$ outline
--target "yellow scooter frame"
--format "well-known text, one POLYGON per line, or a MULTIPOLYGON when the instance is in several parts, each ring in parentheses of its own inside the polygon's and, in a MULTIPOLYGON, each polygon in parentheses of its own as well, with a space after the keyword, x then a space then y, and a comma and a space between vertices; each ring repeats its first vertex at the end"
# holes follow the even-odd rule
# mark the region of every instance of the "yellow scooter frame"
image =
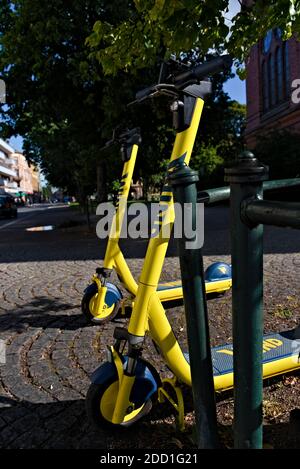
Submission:
MULTIPOLYGON (((128 150, 130 154, 129 159, 124 163, 121 181, 121 187, 118 193, 118 200, 108 240, 102 269, 91 277, 92 287, 88 287, 82 301, 82 311, 89 320, 96 323, 105 322, 114 318, 117 314, 125 316, 127 306, 131 311, 138 289, 138 285, 133 276, 120 248, 119 243, 132 179, 138 151, 138 143, 129 144, 128 150), (105 274, 109 273, 114 269, 122 285, 130 295, 123 299, 120 291, 113 284, 108 284, 116 298, 115 302, 106 301, 108 290, 105 274)), ((170 163, 171 167, 176 161, 175 154, 188 165, 199 122, 197 124, 195 117, 188 131, 191 137, 179 134, 176 139, 170 163), (180 154, 181 148, 185 148, 181 141, 190 141, 186 151, 180 154)), ((164 305, 170 307, 176 302, 184 298, 180 279, 179 281, 157 283, 157 293, 159 298, 164 305)), ((227 278, 206 282, 206 290, 208 294, 225 292, 231 288, 232 284, 231 278, 227 278)), ((160 205, 170 207, 171 212, 170 227, 170 234, 174 220, 173 198, 171 188, 166 184, 162 190, 160 198, 160 205)), ((164 248, 161 252, 158 243, 149 244, 154 250, 158 248, 160 258, 163 265, 170 236, 166 236, 164 248)), ((157 267, 148 264, 152 267, 143 269, 143 279, 150 275, 151 284, 151 271, 157 267)), ((196 112, 197 117, 200 121, 203 104, 200 100, 196 112)), ((161 222, 158 220, 154 223, 159 227, 161 222)))
MULTIPOLYGON (((168 320, 159 297, 158 286, 168 245, 169 239, 162 236, 173 223, 175 217, 172 193, 170 189, 170 199, 160 202, 165 206, 164 215, 160 221, 160 229, 156 236, 150 239, 138 286, 138 289, 128 327, 128 334, 142 343, 148 330, 159 349, 167 364, 178 379, 186 384, 191 385, 190 367, 179 345, 168 320)), ((176 160, 180 161, 184 154, 184 163, 189 163, 203 108, 205 102, 200 98, 196 98, 190 126, 184 131, 177 133, 169 167, 175 166, 176 160)), ((131 376, 130 380, 122 378, 120 382, 112 420, 112 424, 122 424, 127 413, 127 407, 122 404, 129 401, 134 381, 131 376)))
MULTIPOLYGON (((157 346, 166 364, 173 373, 175 378, 163 380, 158 388, 158 398, 161 403, 166 399, 172 404, 178 413, 180 429, 184 427, 184 411, 180 383, 191 386, 191 374, 187 355, 183 353, 168 320, 159 295, 158 286, 168 245, 168 238, 163 238, 164 227, 171 226, 174 221, 174 208, 171 195, 170 199, 163 202, 168 207, 160 223, 160 230, 157 236, 150 239, 140 279, 131 317, 129 321, 127 342, 132 349, 137 349, 148 332, 157 346), (165 388, 165 384, 171 385, 176 392, 177 403, 165 388)), ((265 337, 263 351, 269 354, 263 362, 263 374, 265 378, 288 372, 300 367, 299 350, 293 351, 293 341, 288 338, 284 344, 284 335, 276 334, 265 337), (289 342, 290 349, 288 354, 280 353, 276 355, 276 350, 280 350, 280 346, 284 346, 289 342), (271 357, 275 350, 275 358, 271 357)), ((120 365, 115 364, 118 369, 118 386, 114 387, 115 395, 110 395, 110 404, 113 408, 110 420, 113 425, 121 425, 130 421, 131 415, 136 420, 136 412, 142 412, 142 406, 135 410, 134 403, 130 398, 134 389, 136 375, 130 370, 135 359, 131 359, 130 366, 124 364, 120 373, 120 365)), ((174 167, 177 161, 185 154, 185 163, 189 162, 203 107, 203 101, 200 97, 195 102, 193 117, 189 128, 177 134, 169 168, 174 167)), ((228 369, 223 373, 221 369, 214 373, 215 391, 222 391, 233 387, 233 371, 228 369)), ((232 357, 232 349, 226 345, 213 349, 215 357, 232 357)), ((110 359, 114 363, 116 355, 111 354, 110 359)))

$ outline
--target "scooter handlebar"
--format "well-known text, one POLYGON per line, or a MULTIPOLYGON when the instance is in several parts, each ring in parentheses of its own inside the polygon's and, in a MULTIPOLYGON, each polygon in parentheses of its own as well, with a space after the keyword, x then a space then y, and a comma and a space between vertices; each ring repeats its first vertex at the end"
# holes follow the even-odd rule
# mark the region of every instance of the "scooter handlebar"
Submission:
POLYGON ((176 88, 181 88, 190 83, 191 82, 200 81, 210 75, 214 75, 220 72, 230 70, 233 62, 231 57, 228 55, 223 55, 198 65, 190 70, 177 75, 173 78, 173 82, 176 88))
POLYGON ((106 148, 119 143, 125 143, 127 142, 128 144, 135 143, 141 143, 141 131, 139 127, 138 127, 128 130, 128 129, 117 135, 114 135, 112 139, 106 142, 104 149, 105 148, 106 148))
POLYGON ((183 89, 190 84, 199 82, 207 77, 207 76, 216 74, 220 72, 230 70, 232 65, 232 58, 228 55, 223 55, 203 63, 185 72, 179 74, 170 78, 167 83, 156 84, 139 91, 136 94, 136 101, 140 102, 163 91, 175 94, 179 90, 183 89))

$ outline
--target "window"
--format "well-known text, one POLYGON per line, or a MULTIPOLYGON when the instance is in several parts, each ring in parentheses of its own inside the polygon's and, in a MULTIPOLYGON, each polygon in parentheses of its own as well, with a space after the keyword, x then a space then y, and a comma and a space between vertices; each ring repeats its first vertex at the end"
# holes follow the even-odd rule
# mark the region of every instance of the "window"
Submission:
POLYGON ((263 85, 262 89, 263 93, 263 110, 266 111, 269 109, 269 91, 268 82, 269 84, 268 75, 268 69, 265 59, 262 64, 262 77, 263 85))
POLYGON ((283 45, 283 54, 284 74, 284 95, 287 100, 290 95, 290 74, 289 57, 288 42, 284 42, 283 45))
POLYGON ((280 103, 283 101, 284 94, 283 83, 283 55, 282 53, 283 51, 281 47, 277 47, 276 52, 276 73, 277 81, 276 79, 277 102, 280 103))
POLYGON ((269 84, 269 102, 271 107, 274 107, 276 103, 276 96, 275 77, 275 64, 274 55, 270 53, 269 58, 269 84))
POLYGON ((267 49, 266 46, 262 41, 261 68, 261 86, 262 108, 263 113, 267 112, 289 99, 290 93, 290 72, 289 57, 288 42, 283 42, 280 34, 274 33, 272 36, 272 41, 267 49))

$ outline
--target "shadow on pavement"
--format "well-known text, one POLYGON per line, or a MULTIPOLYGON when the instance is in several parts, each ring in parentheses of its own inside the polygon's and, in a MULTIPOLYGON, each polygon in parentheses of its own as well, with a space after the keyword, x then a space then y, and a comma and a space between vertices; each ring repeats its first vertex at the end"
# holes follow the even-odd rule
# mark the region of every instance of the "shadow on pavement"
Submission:
MULTIPOLYGON (((0 231, 0 263, 59 261, 82 261, 103 259, 106 247, 106 240, 100 240, 96 235, 95 226, 89 231, 86 226, 67 228, 57 228, 52 231, 38 232, 29 232, 25 230, 30 226, 51 225, 57 226, 66 225, 78 216, 67 208, 59 208, 51 210, 39 211, 29 219, 19 220, 17 224, 10 226, 0 231)), ((230 255, 229 211, 227 206, 218 205, 205 210, 205 230, 203 255, 230 255)), ((300 239, 298 230, 270 227, 265 227, 265 253, 291 253, 300 251, 300 239)), ((130 259, 144 258, 149 240, 145 239, 123 239, 120 243, 125 258, 130 259)), ((177 245, 176 240, 172 239, 169 245, 167 256, 172 257, 177 255, 177 245)))
POLYGON ((0 318, 0 332, 6 330, 21 332, 29 327, 34 328, 49 328, 49 327, 62 330, 75 330, 81 328, 90 326, 85 318, 83 317, 80 304, 69 304, 56 299, 52 299, 40 296, 23 306, 15 309, 11 309, 6 312, 1 313, 0 318), (78 314, 74 314, 74 310, 78 311, 78 314), (69 310, 69 314, 63 312, 67 312, 69 310))
POLYGON ((149 415, 142 421, 135 424, 132 428, 118 430, 118 429, 102 431, 91 426, 87 419, 85 408, 85 399, 40 403, 33 403, 25 401, 18 401, 5 397, 0 397, 0 448, 49 448, 64 449, 77 448, 108 449, 113 448, 117 449, 128 448, 149 448, 178 449, 175 438, 186 439, 186 443, 192 444, 181 434, 176 434, 172 420, 165 423, 162 419, 171 415, 170 410, 165 407, 155 406, 149 415))
MULTIPOLYGON (((85 409, 85 399, 44 403, 33 403, 25 401, 18 401, 5 397, 0 397, 0 447, 5 448, 19 449, 34 448, 63 449, 94 449, 103 450, 112 449, 141 448, 145 449, 150 448, 162 450, 175 450, 195 448, 192 442, 190 430, 186 434, 176 431, 169 412, 162 407, 155 406, 152 412, 142 421, 137 423, 131 428, 122 431, 118 430, 108 431, 94 430, 87 420, 85 409)), ((299 447, 300 439, 299 429, 295 428, 295 421, 287 423, 276 423, 264 426, 264 443, 268 445, 268 441, 272 441, 272 448, 285 448, 287 440, 289 449, 295 449, 299 447)), ((223 448, 232 448, 232 427, 228 425, 219 425, 219 433, 223 448)))

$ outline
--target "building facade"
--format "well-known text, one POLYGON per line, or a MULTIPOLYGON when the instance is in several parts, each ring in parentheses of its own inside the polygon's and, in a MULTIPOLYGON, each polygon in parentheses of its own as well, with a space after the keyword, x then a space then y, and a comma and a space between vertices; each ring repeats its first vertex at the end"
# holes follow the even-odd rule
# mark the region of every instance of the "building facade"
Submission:
POLYGON ((292 101, 293 89, 293 81, 300 78, 300 42, 293 37, 287 41, 282 40, 281 29, 275 28, 267 33, 265 37, 261 40, 252 48, 247 66, 247 78, 246 82, 247 104, 247 119, 245 133, 245 138, 247 146, 251 148, 255 147, 257 137, 271 130, 282 129, 293 131, 300 132, 300 104, 292 101))
POLYGON ((31 175, 31 179, 32 189, 33 193, 39 193, 40 191, 40 175, 39 168, 31 164, 30 169, 31 175))
POLYGON ((40 176, 40 172, 38 167, 32 164, 30 166, 31 177, 32 195, 32 201, 36 203, 41 201, 41 191, 40 176))
POLYGON ((5 193, 13 193, 19 190, 20 177, 16 165, 16 161, 14 157, 14 149, 7 144, 4 140, 0 139, 0 192, 5 193))
POLYGON ((18 172, 20 178, 20 182, 19 186, 20 192, 22 192, 29 195, 33 194, 32 175, 32 171, 28 164, 26 159, 23 154, 19 153, 15 153, 14 152, 13 157, 15 159, 16 165, 16 169, 18 172))
POLYGON ((18 198, 20 197, 24 202, 28 200, 32 202, 38 202, 40 199, 40 173, 38 167, 33 165, 29 165, 24 155, 18 152, 15 152, 13 148, 8 144, 4 140, 0 139, 0 193, 8 193, 18 198))

